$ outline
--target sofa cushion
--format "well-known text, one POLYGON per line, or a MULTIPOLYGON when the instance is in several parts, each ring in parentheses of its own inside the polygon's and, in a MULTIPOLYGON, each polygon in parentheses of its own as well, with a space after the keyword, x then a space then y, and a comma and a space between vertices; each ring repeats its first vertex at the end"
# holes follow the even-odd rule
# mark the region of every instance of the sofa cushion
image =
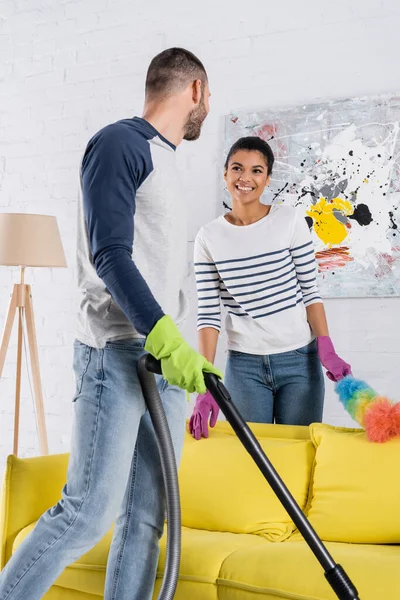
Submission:
MULTIPOLYGON (((258 423, 248 423, 249 427, 256 438, 263 437, 283 439, 309 440, 311 439, 309 427, 305 426, 286 425, 258 423)), ((230 436, 237 436, 228 421, 219 420, 214 428, 209 430, 212 434, 217 431, 230 436)))
POLYGON ((400 543, 400 479, 397 474, 397 466, 400 461, 400 438, 381 444, 369 442, 363 429, 351 430, 314 423, 311 427, 311 432, 316 451, 308 513, 309 519, 321 538, 330 541, 378 544, 391 543, 400 543))
POLYGON ((52 586, 48 592, 44 595, 42 600, 102 600, 103 596, 89 594, 82 592, 75 591, 70 589, 63 588, 56 586, 52 586))
MULTIPOLYGON (((182 553, 178 586, 174 600, 218 600, 217 581, 221 567, 226 558, 239 549, 243 548, 263 546, 270 543, 259 536, 240 534, 213 532, 201 530, 182 528, 182 553)), ((162 543, 157 583, 155 592, 159 589, 165 564, 165 544, 162 543)))
POLYGON ((7 459, 7 463, 3 481, 0 514, 0 570, 10 558, 14 541, 17 534, 25 525, 34 521, 44 512, 58 501, 61 495, 61 491, 65 483, 68 463, 68 454, 59 454, 24 459, 11 455, 7 459))
MULTIPOLYGON (((243 535, 228 533, 207 532, 202 530, 191 530, 183 527, 182 534, 182 553, 178 589, 174 600, 198 600, 218 600, 216 581, 220 571, 221 565, 227 556, 241 548, 269 544, 259 536, 243 535)), ((74 564, 66 568, 56 583, 59 589, 69 589, 103 597, 106 566, 112 535, 112 530, 93 549, 83 556, 74 564)), ((161 548, 155 593, 156 598, 160 587, 165 566, 166 550, 166 536, 161 539, 161 548)), ((18 534, 14 545, 14 551, 36 525, 34 523, 18 534)))
MULTIPOLYGON (((234 533, 253 533, 261 535, 272 541, 281 541, 290 536, 294 528, 293 523, 253 461, 227 423, 223 423, 210 432, 210 438, 197 441, 187 434, 180 470, 182 517, 183 525, 191 528, 234 533)), ((300 505, 303 509, 307 502, 310 474, 314 456, 314 451, 311 441, 306 438, 305 428, 280 427, 275 425, 250 426, 257 433, 258 441, 300 505)))
MULTIPOLYGON (((224 561, 218 581, 218 596, 220 600, 274 600, 280 599, 301 600, 335 600, 336 596, 325 579, 323 570, 304 541, 298 542, 287 541, 281 544, 267 544, 257 547, 242 548, 231 555, 224 561)), ((400 559, 400 547, 387 546, 356 545, 336 543, 327 543, 327 547, 336 561, 344 567, 357 589, 362 600, 378 600, 386 598, 400 598, 400 571, 398 567, 400 559)))

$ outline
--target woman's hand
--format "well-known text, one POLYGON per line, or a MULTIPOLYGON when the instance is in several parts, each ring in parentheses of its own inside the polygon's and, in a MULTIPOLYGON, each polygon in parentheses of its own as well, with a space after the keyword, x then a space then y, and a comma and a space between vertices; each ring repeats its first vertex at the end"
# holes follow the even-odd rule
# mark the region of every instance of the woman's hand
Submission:
POLYGON ((198 440, 202 437, 208 438, 209 434, 208 427, 208 421, 210 418, 210 426, 214 427, 217 421, 219 410, 218 405, 209 391, 204 394, 198 395, 192 415, 189 422, 189 431, 194 438, 198 440))
POLYGON ((352 375, 351 366, 338 356, 335 350, 332 342, 330 336, 321 336, 317 338, 318 354, 322 364, 327 370, 327 377, 332 381, 336 382, 348 375, 352 375))

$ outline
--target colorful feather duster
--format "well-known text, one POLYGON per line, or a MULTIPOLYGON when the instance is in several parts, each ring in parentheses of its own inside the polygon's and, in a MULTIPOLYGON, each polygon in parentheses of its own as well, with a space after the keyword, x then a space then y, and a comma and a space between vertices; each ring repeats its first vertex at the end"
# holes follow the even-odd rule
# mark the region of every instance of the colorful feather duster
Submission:
POLYGON ((336 384, 336 391, 342 404, 350 415, 356 421, 365 429, 368 439, 373 442, 383 443, 395 437, 400 436, 400 403, 393 403, 388 398, 380 396, 369 386, 363 381, 356 379, 351 376, 347 376, 336 384))

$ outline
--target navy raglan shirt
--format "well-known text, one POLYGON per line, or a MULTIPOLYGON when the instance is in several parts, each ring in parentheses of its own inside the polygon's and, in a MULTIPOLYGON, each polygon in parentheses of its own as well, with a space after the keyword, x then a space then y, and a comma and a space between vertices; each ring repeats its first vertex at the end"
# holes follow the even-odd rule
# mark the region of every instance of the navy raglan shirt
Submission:
POLYGON ((97 275, 105 284, 109 292, 129 320, 140 334, 147 335, 164 313, 132 258, 135 229, 136 192, 153 170, 152 158, 147 139, 159 134, 150 124, 139 119, 119 122, 103 129, 90 140, 82 162, 81 176, 83 199, 83 207, 91 255, 97 275), (136 130, 132 130, 130 123, 135 123, 136 130))

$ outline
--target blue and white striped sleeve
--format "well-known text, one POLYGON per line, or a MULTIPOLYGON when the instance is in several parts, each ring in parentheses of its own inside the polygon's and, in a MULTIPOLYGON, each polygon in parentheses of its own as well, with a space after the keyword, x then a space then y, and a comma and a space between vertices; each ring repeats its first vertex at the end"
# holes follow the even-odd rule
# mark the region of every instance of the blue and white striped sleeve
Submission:
POLYGON ((207 248, 205 243, 200 234, 196 236, 194 247, 194 262, 198 300, 198 306, 197 327, 198 331, 204 328, 210 327, 220 331, 221 327, 220 278, 216 267, 207 248))
POLYGON ((301 214, 298 211, 294 220, 294 225, 290 250, 295 267, 297 278, 302 292, 304 305, 307 307, 315 303, 321 303, 322 301, 316 278, 317 272, 317 266, 314 247, 308 224, 301 214))

